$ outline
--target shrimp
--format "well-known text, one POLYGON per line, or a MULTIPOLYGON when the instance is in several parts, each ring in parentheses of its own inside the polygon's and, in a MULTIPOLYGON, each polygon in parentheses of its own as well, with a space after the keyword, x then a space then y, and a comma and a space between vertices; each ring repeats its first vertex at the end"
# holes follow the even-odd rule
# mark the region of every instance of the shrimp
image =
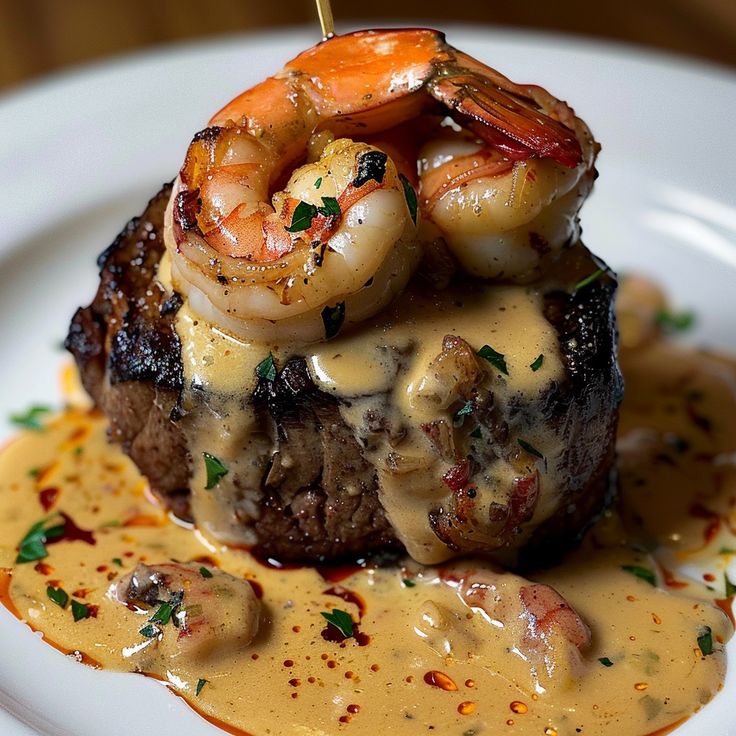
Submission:
POLYGON ((193 662, 238 652, 249 644, 259 631, 260 604, 250 584, 218 570, 200 565, 169 563, 150 565, 139 563, 134 570, 112 585, 108 595, 142 616, 132 618, 136 631, 135 638, 140 642, 129 649, 132 655, 144 651, 152 663, 157 658, 163 659, 163 665, 174 656, 193 662))
POLYGON ((166 218, 166 244, 171 257, 173 285, 187 296, 194 309, 225 329, 245 338, 325 339, 335 335, 338 327, 363 320, 378 311, 403 289, 422 256, 422 242, 441 237, 466 271, 478 277, 525 281, 537 274, 544 261, 576 237, 576 213, 590 186, 595 148, 591 135, 569 107, 540 88, 513 84, 502 75, 447 44, 442 33, 426 29, 362 31, 328 40, 294 58, 279 73, 238 96, 210 120, 210 127, 195 136, 175 185, 166 218), (404 134, 393 160, 379 143, 403 126, 404 134), (405 163, 421 161, 419 175, 405 163))
POLYGON ((579 615, 556 590, 545 584, 529 582, 508 574, 472 570, 463 574, 455 583, 458 595, 462 602, 485 617, 495 626, 509 627, 514 635, 517 654, 530 663, 536 683, 545 689, 549 687, 558 672, 567 672, 573 675, 581 671, 583 654, 591 645, 591 631, 579 615))

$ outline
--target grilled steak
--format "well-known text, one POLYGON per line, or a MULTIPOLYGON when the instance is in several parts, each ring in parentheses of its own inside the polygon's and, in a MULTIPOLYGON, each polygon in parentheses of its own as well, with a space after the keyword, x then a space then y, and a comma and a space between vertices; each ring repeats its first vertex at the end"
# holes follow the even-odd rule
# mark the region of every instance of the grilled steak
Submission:
MULTIPOLYGON (((555 328, 564 374, 527 403, 516 397, 500 402, 494 387, 503 376, 489 377, 487 365, 462 338, 462 328, 443 339, 427 371, 441 379, 443 371, 454 378, 447 406, 461 418, 454 423, 440 419, 422 425, 427 447, 447 494, 422 520, 447 555, 468 552, 487 553, 507 565, 523 566, 551 558, 572 544, 607 502, 621 380, 616 361, 616 334, 611 307, 616 281, 604 272, 580 290, 561 287, 562 278, 551 278, 543 299, 545 319, 555 328), (508 488, 495 489, 494 501, 480 507, 479 500, 490 481, 485 469, 500 459, 520 470, 508 488), (554 461, 520 438, 519 428, 546 427, 565 447, 554 461), (548 462, 556 481, 553 488, 544 486, 548 462), (532 523, 538 510, 546 505, 545 517, 532 523)), ((316 561, 404 548, 406 542, 384 510, 382 478, 407 472, 400 449, 378 459, 378 447, 401 447, 401 428, 392 427, 381 410, 390 396, 372 397, 358 427, 344 417, 353 403, 318 387, 303 356, 291 356, 272 377, 260 377, 243 400, 258 424, 260 443, 248 459, 249 475, 227 477, 232 518, 247 530, 249 543, 257 554, 287 560, 316 561)), ((187 388, 175 320, 183 301, 157 281, 158 266, 164 252, 162 218, 171 189, 167 185, 151 201, 142 216, 131 221, 99 259, 100 285, 91 304, 74 315, 66 344, 76 360, 86 390, 111 422, 110 437, 135 461, 157 495, 181 518, 192 520, 191 493, 193 467, 200 461, 194 454, 192 413, 201 409, 181 399, 187 388)), ((558 269, 585 276, 600 266, 580 244, 571 249, 558 269)), ((237 458, 220 458, 228 465, 237 458)))

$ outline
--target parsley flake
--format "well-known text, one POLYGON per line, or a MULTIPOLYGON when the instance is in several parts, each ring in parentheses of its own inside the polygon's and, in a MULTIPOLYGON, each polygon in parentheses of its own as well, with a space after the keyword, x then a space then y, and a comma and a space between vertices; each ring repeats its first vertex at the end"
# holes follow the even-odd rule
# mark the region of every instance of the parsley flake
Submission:
POLYGON ((151 639, 155 638, 161 633, 159 628, 150 623, 145 626, 139 630, 140 634, 145 637, 151 639))
POLYGON ((576 292, 582 289, 596 281, 607 271, 603 268, 600 268, 595 271, 579 281, 573 286, 573 292, 576 292))
POLYGON ((123 567, 123 563, 121 558, 115 557, 117 558, 112 558, 112 562, 118 566, 121 567, 123 567))
POLYGON ((482 427, 478 426, 469 433, 469 436, 475 439, 481 439, 482 437, 481 428, 482 427))
POLYGON ((210 490, 217 486, 221 479, 228 474, 229 470, 217 457, 209 453, 205 452, 203 454, 207 477, 205 489, 210 490))
POLYGON ((613 666, 613 662, 607 657, 603 657, 598 659, 598 660, 602 665, 606 667, 610 667, 613 666))
POLYGON ((540 354, 530 365, 531 370, 534 372, 538 371, 542 367, 544 360, 544 354, 540 354))
POLYGON ((472 401, 468 401, 454 414, 454 420, 457 422, 462 422, 463 417, 467 416, 473 413, 474 409, 474 405, 472 401))
POLYGON ((536 448, 526 441, 520 438, 517 438, 517 442, 525 451, 534 456, 540 459, 544 460, 544 455, 540 452, 536 448))
POLYGON ((505 375, 509 375, 507 366, 504 355, 498 352, 486 344, 476 353, 479 357, 483 358, 505 375))
POLYGON ((84 619, 89 618, 91 614, 88 606, 85 604, 73 599, 71 602, 71 608, 74 622, 78 622, 84 619))
POLYGON ((403 586, 409 588, 415 587, 416 583, 411 579, 407 578, 403 578, 402 581, 403 586))
POLYGON ((292 221, 290 226, 285 227, 286 232, 295 233, 305 231, 311 226, 312 221, 319 211, 315 205, 302 201, 300 201, 297 205, 292 216, 292 221))
POLYGON ((643 580, 653 586, 656 586, 656 578, 655 574, 651 569, 635 565, 623 565, 621 569, 643 580))
POLYGON ((18 553, 15 562, 20 563, 33 562, 44 558, 49 555, 46 546, 49 540, 59 538, 64 532, 66 522, 58 523, 59 516, 51 516, 43 519, 31 526, 29 530, 19 544, 18 553))
POLYGON ((417 224, 417 213, 418 205, 417 196, 413 186, 403 174, 400 174, 399 177, 403 187, 406 200, 410 215, 415 225, 417 224))
POLYGON ((337 199, 333 197, 328 196, 326 197, 322 197, 323 206, 317 209, 319 214, 325 217, 336 216, 341 215, 341 210, 337 199))
POLYGON ((204 687, 209 681, 205 679, 201 678, 199 679, 198 679, 195 691, 195 696, 199 696, 201 692, 204 687))
POLYGON ((315 180, 314 185, 315 189, 317 189, 318 190, 321 186, 323 179, 324 178, 320 176, 315 180))
POLYGON ((736 554, 736 549, 731 548, 727 547, 724 546, 719 549, 718 554, 721 555, 729 555, 736 554))
POLYGON ((353 636, 353 628, 354 626, 352 618, 348 613, 340 609, 334 608, 331 613, 327 612, 321 612, 321 614, 327 621, 331 625, 338 629, 339 632, 346 638, 353 636))
POLYGON ((49 599, 61 608, 65 609, 69 601, 69 594, 61 588, 57 588, 52 586, 47 586, 46 592, 49 599))
POLYGON ((702 631, 702 632, 697 638, 698 647, 703 655, 706 656, 713 654, 713 640, 711 627, 705 626, 702 631))
POLYGON ((269 351, 269 355, 258 364, 255 370, 257 377, 272 382, 276 379, 277 371, 273 356, 269 351))
POLYGON ((325 332, 325 338, 329 340, 335 337, 339 332, 343 324, 345 317, 345 302, 340 302, 333 307, 326 306, 322 311, 321 314, 325 332))
POLYGON ((203 566, 202 565, 199 569, 200 574, 204 578, 211 578, 213 577, 213 573, 207 568, 203 566))
POLYGON ((724 573, 725 590, 725 594, 727 598, 732 597, 736 595, 736 585, 729 578, 727 573, 724 573))
POLYGON ((664 309, 658 311, 655 315, 655 323, 667 333, 671 333, 682 332, 692 328, 695 322, 695 316, 693 312, 688 310, 680 312, 672 312, 664 309))
POLYGON ((44 405, 34 405, 28 409, 25 413, 14 414, 10 416, 10 422, 16 426, 33 431, 42 431, 44 428, 42 418, 53 410, 49 407, 44 405))

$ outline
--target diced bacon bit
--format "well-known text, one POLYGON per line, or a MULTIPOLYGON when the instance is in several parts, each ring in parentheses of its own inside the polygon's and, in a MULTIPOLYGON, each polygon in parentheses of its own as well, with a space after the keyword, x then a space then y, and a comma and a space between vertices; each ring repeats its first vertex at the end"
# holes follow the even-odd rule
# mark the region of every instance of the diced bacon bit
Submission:
POLYGON ((470 461, 466 458, 449 469, 442 477, 443 482, 454 492, 458 492, 468 483, 470 475, 470 461))

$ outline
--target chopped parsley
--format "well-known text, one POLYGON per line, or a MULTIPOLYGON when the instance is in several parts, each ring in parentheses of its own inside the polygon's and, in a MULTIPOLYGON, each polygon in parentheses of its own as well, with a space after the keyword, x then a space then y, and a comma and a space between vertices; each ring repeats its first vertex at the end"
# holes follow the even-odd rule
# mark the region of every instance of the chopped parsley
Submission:
POLYGON ((606 667, 610 667, 613 666, 613 662, 607 657, 603 657, 598 659, 598 660, 602 665, 606 667))
POLYGON ((476 354, 490 363, 505 375, 509 375, 507 366, 504 355, 498 352, 486 344, 476 354))
POLYGON ((713 642, 712 631, 709 626, 705 626, 702 631, 702 632, 697 638, 698 647, 703 655, 706 656, 713 654, 713 642))
POLYGON ((71 608, 74 621, 77 622, 90 617, 91 613, 88 606, 85 604, 73 599, 71 602, 71 608))
POLYGON ((159 628, 152 624, 148 624, 140 629, 139 633, 143 636, 150 639, 155 638, 161 633, 159 628))
POLYGON ((596 281, 607 271, 603 268, 600 268, 595 271, 579 281, 573 286, 573 292, 576 292, 582 289, 596 281))
POLYGON ((13 425, 26 429, 34 431, 42 431, 44 427, 42 420, 43 417, 53 411, 50 407, 42 405, 34 405, 24 413, 10 415, 10 420, 13 425))
POLYGON ((123 563, 121 558, 116 558, 118 557, 112 559, 112 561, 113 563, 120 567, 123 567, 123 563))
POLYGON ((42 472, 41 469, 42 468, 34 467, 28 470, 28 476, 34 478, 38 478, 42 472))
POLYGON ((474 405, 472 401, 468 401, 454 414, 454 420, 457 422, 462 422, 464 417, 469 415, 473 413, 474 409, 474 405))
POLYGON ((534 456, 540 459, 544 459, 544 455, 532 445, 526 441, 520 438, 517 438, 517 442, 525 451, 534 456))
POLYGON ((318 213, 324 216, 324 217, 337 216, 341 215, 341 210, 338 202, 336 198, 327 196, 322 198, 323 207, 318 208, 318 213))
POLYGON ((724 573, 725 591, 726 597, 730 598, 736 595, 736 585, 729 578, 727 573, 724 573))
POLYGON ((718 554, 723 555, 727 555, 736 554, 736 549, 730 548, 725 546, 720 548, 718 554))
POLYGON ((482 436, 481 431, 481 427, 479 426, 472 430, 469 434, 469 436, 475 439, 481 439, 482 436))
POLYGON ((205 489, 210 490, 217 486, 221 479, 228 474, 229 470, 217 457, 209 453, 205 452, 203 454, 207 477, 205 489))
POLYGON ((348 613, 340 609, 334 608, 331 613, 327 612, 321 612, 321 615, 326 619, 328 623, 336 628, 345 638, 353 636, 353 626, 354 626, 352 618, 348 613))
POLYGON ((653 586, 656 586, 656 577, 654 572, 650 569, 645 567, 634 565, 623 565, 621 569, 643 580, 653 586))
POLYGON ((65 525, 63 518, 59 524, 59 517, 55 515, 50 517, 46 517, 33 525, 21 541, 15 563, 23 563, 35 561, 45 558, 49 554, 46 545, 49 540, 58 538, 64 533, 65 525))
POLYGON ((174 595, 169 602, 161 602, 157 610, 149 620, 150 622, 164 626, 169 623, 176 607, 179 606, 183 598, 183 591, 180 591, 174 595))
POLYGON ((207 568, 203 566, 202 565, 199 569, 200 575, 204 578, 211 578, 213 577, 213 573, 207 568))
POLYGON ((69 594, 61 588, 57 588, 52 586, 48 586, 46 592, 49 599, 61 608, 65 609, 69 601, 69 594))
POLYGON ((209 681, 205 679, 201 678, 197 681, 195 692, 195 696, 199 696, 201 692, 204 687, 209 681))
POLYGON ((410 215, 415 225, 417 224, 417 214, 418 202, 416 193, 412 185, 406 177, 401 173, 399 177, 403 187, 406 200, 410 215))
POLYGON ((290 226, 285 227, 286 231, 292 233, 301 232, 307 230, 311 225, 312 221, 319 211, 315 205, 302 201, 300 201, 297 205, 292 216, 292 221, 290 226))
POLYGON ((655 315, 655 323, 659 326, 666 332, 672 333, 685 331, 691 328, 695 322, 695 316, 693 312, 688 310, 680 312, 672 312, 664 309, 658 311, 655 315))
POLYGON ((544 360, 544 354, 540 354, 530 365, 531 370, 534 372, 538 371, 542 367, 544 360))
POLYGON ((321 186, 323 179, 324 178, 320 176, 315 180, 314 185, 315 189, 319 189, 321 186))
POLYGON ((402 581, 403 586, 409 588, 415 587, 416 583, 411 579, 407 578, 403 578, 402 581))
POLYGON ((273 356, 269 351, 269 355, 257 365, 255 372, 258 377, 266 380, 272 382, 276 379, 277 371, 273 356))
POLYGON ((322 311, 321 314, 325 332, 325 338, 329 340, 335 337, 339 332, 343 324, 345 317, 345 302, 340 302, 333 307, 326 306, 322 311))

